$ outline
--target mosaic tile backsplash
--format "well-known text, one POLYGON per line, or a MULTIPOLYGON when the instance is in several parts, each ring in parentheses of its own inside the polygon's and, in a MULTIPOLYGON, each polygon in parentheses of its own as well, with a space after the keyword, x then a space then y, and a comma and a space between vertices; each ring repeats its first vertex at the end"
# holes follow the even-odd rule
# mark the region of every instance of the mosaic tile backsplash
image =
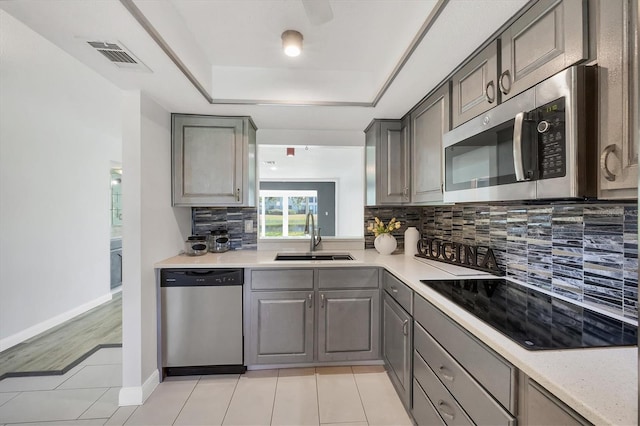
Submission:
MULTIPOLYGON (((401 237, 407 226, 418 226, 422 236, 428 236, 447 241, 491 247, 501 268, 510 277, 584 303, 599 307, 634 320, 638 319, 638 279, 637 204, 628 204, 479 205, 460 204, 451 206, 365 208, 365 223, 376 215, 385 221, 395 216, 403 222, 403 227, 393 234, 401 237)), ((373 248, 373 236, 365 231, 365 248, 373 248)))
POLYGON ((212 208, 198 207, 192 209, 192 235, 208 235, 212 230, 219 229, 225 229, 228 231, 232 249, 241 250, 257 250, 257 209, 254 207, 230 207, 212 208), (244 233, 244 224, 245 220, 252 220, 253 224, 253 232, 249 233, 244 233))

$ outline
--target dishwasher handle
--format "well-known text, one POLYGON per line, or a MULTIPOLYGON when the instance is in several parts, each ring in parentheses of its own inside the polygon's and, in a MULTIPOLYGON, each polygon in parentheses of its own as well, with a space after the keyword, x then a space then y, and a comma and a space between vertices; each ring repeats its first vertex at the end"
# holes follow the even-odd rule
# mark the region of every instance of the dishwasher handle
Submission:
POLYGON ((214 286, 231 286, 238 285, 242 286, 244 282, 244 273, 243 269, 197 269, 163 269, 161 272, 161 287, 191 287, 214 286))

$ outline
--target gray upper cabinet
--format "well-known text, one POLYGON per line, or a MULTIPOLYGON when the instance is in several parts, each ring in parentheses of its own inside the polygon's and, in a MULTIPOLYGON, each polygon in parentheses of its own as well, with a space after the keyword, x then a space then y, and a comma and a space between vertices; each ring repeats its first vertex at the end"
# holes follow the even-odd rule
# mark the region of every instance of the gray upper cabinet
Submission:
POLYGON ((250 117, 225 117, 194 115, 172 114, 172 151, 173 157, 172 180, 172 198, 174 206, 255 206, 256 166, 255 162, 256 138, 256 128, 250 117))
POLYGON ((638 139, 640 135, 640 129, 638 106, 639 75, 638 64, 638 2, 630 0, 598 1, 597 59, 599 67, 600 117, 599 123, 600 157, 600 167, 598 191, 598 197, 605 199, 635 199, 638 195, 638 139))
POLYGON ((501 47, 501 73, 498 79, 498 85, 504 101, 577 62, 588 58, 588 33, 586 0, 541 0, 536 3, 522 16, 500 35, 501 47))
POLYGON ((376 290, 335 290, 319 292, 318 335, 318 361, 345 361, 379 359, 380 292, 376 290))
POLYGON ((457 72, 452 78, 452 125, 455 127, 493 107, 498 102, 498 89, 497 85, 498 69, 498 42, 494 41, 457 72))
POLYGON ((519 379, 519 407, 518 424, 522 426, 537 425, 559 425, 570 426, 588 425, 592 424, 563 403, 537 383, 521 372, 519 379))
POLYGON ((366 148, 365 152, 366 160, 366 204, 372 206, 382 204, 401 204, 409 201, 409 149, 408 140, 402 137, 402 125, 400 120, 375 120, 365 129, 366 148))
POLYGON ((412 160, 411 165, 411 203, 418 203, 442 201, 442 137, 444 133, 450 130, 449 85, 445 84, 419 105, 411 114, 410 119, 412 160))

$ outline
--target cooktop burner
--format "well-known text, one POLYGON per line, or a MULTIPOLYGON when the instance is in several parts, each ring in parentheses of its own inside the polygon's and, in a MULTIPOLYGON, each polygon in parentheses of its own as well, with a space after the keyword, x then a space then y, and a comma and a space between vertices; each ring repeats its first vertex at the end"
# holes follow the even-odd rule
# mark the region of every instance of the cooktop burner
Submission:
POLYGON ((461 307, 495 328, 525 348, 531 350, 541 350, 620 346, 631 346, 637 344, 637 327, 621 321, 551 296, 536 290, 501 279, 484 279, 480 280, 453 280, 421 281, 461 307))

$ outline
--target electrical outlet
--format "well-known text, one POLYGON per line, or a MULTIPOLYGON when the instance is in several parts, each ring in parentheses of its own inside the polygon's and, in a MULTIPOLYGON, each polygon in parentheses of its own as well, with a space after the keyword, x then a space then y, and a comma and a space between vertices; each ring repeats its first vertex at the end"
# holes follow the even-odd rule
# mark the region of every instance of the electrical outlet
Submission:
POLYGON ((249 233, 253 232, 253 221, 249 219, 244 221, 244 231, 245 233, 249 233))

